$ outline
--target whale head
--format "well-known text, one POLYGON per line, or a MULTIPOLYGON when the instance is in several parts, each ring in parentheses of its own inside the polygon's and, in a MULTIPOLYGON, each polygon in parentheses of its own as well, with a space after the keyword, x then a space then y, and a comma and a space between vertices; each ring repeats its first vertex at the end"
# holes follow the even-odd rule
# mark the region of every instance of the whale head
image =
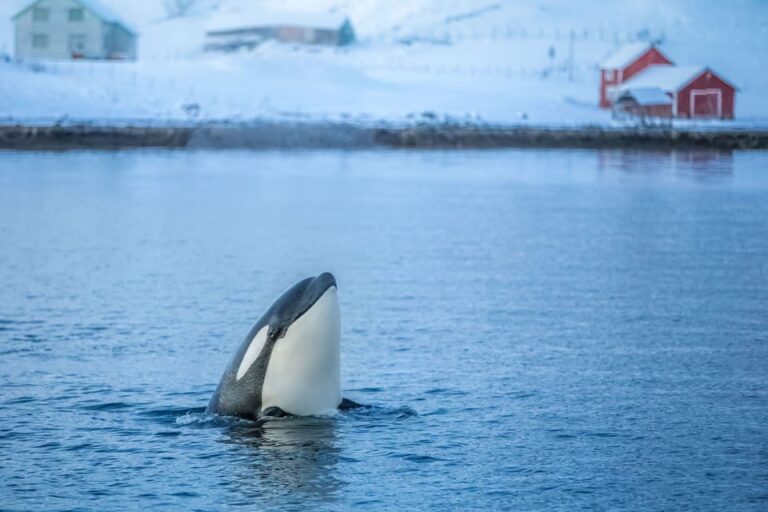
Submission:
POLYGON ((287 291, 275 305, 276 309, 269 314, 270 331, 274 329, 275 342, 267 368, 262 389, 262 411, 274 406, 295 415, 307 415, 328 413, 336 409, 341 401, 340 370, 340 313, 336 281, 331 273, 323 273, 316 277, 303 280, 287 291))
POLYGON ((208 407, 208 412, 247 417, 259 417, 266 409, 277 408, 285 413, 301 416, 327 413, 335 410, 341 403, 340 368, 340 315, 336 280, 331 273, 323 273, 318 276, 305 279, 285 291, 259 319, 248 334, 230 363, 208 407))
POLYGON ((284 337, 288 329, 306 313, 312 310, 317 322, 332 321, 339 316, 336 280, 331 273, 325 272, 314 278, 306 278, 287 290, 283 294, 272 306, 266 314, 270 334, 277 339, 284 337))

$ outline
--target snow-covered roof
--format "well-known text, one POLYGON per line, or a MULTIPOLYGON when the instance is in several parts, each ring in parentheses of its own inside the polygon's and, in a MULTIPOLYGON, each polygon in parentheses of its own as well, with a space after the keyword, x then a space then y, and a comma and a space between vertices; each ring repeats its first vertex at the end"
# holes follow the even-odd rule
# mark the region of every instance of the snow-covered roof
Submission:
POLYGON ((600 67, 604 69, 624 69, 653 47, 653 45, 644 41, 643 43, 635 43, 624 46, 601 62, 600 67))
POLYGON ((122 19, 113 11, 98 0, 75 0, 95 14, 104 21, 119 24, 129 31, 135 34, 136 30, 122 19))
MULTIPOLYGON (((136 30, 118 16, 113 11, 98 0, 74 0, 105 22, 112 23, 120 25, 130 32, 136 35, 136 30)), ((13 20, 18 17, 39 2, 41 0, 33 0, 13 16, 13 20)))
POLYGON ((639 73, 623 84, 621 88, 622 91, 632 89, 655 87, 667 92, 676 92, 707 70, 705 66, 682 66, 660 65, 652 65, 639 73))
POLYGON ((75 0, 79 3, 105 21, 118 23, 122 23, 122 20, 108 7, 97 0, 75 0))
POLYGON ((621 95, 619 97, 619 101, 623 96, 630 95, 640 106, 659 105, 667 105, 672 103, 672 99, 659 87, 632 87, 621 91, 621 95))
POLYGON ((223 13, 213 17, 207 25, 207 31, 219 31, 240 29, 254 27, 266 27, 283 26, 306 27, 311 28, 337 30, 348 20, 347 16, 339 13, 315 12, 299 12, 259 10, 258 11, 236 12, 223 13))

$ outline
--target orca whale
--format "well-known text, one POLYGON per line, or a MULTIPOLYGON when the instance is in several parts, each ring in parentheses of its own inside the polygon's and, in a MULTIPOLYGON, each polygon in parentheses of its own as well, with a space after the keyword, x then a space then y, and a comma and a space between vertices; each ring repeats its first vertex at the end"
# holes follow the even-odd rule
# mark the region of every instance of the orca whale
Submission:
POLYGON ((341 397, 340 376, 340 311, 338 302, 336 281, 333 275, 326 272, 316 277, 304 279, 283 293, 254 325, 240 346, 224 373, 219 384, 206 409, 207 413, 254 419, 265 417, 302 416, 325 414, 337 409, 351 408, 360 405, 341 397))

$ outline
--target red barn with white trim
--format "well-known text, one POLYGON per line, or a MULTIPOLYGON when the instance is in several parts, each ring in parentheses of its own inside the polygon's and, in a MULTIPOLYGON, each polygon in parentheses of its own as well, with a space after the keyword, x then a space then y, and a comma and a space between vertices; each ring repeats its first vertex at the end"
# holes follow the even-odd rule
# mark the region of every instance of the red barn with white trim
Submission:
POLYGON ((672 98, 672 116, 683 118, 703 118, 734 119, 735 96, 736 88, 709 68, 700 66, 689 66, 681 67, 661 65, 654 65, 649 67, 624 84, 619 90, 626 90, 639 88, 658 87, 672 98))
POLYGON ((600 100, 600 108, 610 108, 612 103, 612 95, 619 86, 651 65, 673 65, 672 61, 663 54, 653 45, 649 43, 639 43, 625 46, 601 63, 600 100))

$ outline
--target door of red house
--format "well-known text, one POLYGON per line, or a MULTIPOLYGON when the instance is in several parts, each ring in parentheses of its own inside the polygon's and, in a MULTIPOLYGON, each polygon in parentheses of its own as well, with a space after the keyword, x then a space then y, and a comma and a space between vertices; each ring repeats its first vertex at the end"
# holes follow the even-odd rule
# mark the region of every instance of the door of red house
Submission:
POLYGON ((705 89, 703 90, 691 90, 691 117, 722 117, 722 92, 718 89, 705 89))

